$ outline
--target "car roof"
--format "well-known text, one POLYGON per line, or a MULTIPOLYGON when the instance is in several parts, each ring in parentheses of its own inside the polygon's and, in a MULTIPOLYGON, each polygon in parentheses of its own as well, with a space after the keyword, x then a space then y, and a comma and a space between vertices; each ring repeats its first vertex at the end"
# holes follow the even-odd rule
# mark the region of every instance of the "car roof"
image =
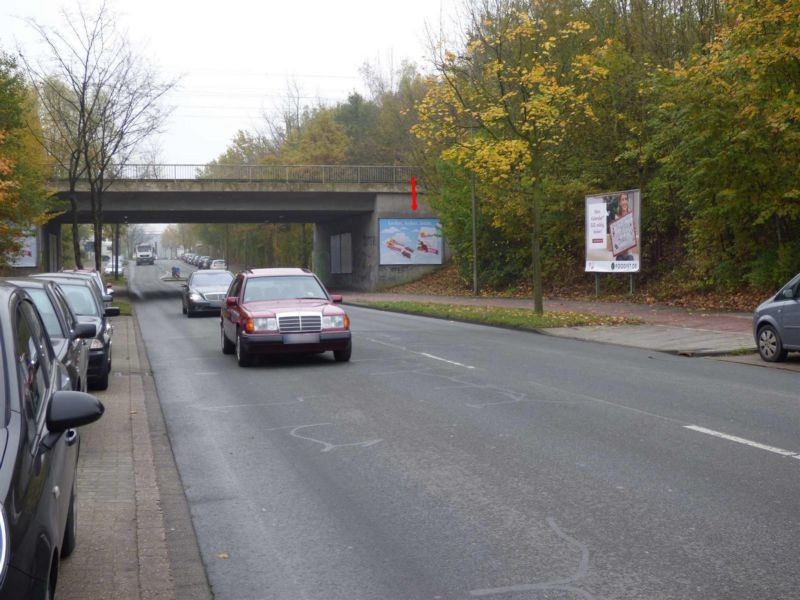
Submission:
POLYGON ((313 276, 312 272, 299 268, 259 268, 257 269, 251 269, 243 272, 248 277, 271 276, 283 276, 292 275, 313 276))
POLYGON ((57 283, 53 281, 44 279, 20 278, 3 278, 1 281, 25 288, 43 288, 49 285, 57 285, 57 283))
POLYGON ((96 284, 92 279, 84 277, 78 277, 68 276, 71 274, 53 273, 48 273, 46 274, 35 274, 30 276, 40 279, 44 279, 50 281, 60 282, 67 285, 82 285, 91 289, 92 290, 97 290, 96 284))

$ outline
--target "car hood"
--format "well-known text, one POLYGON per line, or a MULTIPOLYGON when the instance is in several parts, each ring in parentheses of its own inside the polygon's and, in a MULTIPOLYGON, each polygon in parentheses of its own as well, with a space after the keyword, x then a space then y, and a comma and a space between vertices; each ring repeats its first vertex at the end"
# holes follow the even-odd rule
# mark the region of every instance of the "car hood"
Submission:
POLYGON ((284 313, 310 311, 323 313, 331 315, 344 313, 344 311, 338 307, 334 307, 328 300, 311 299, 307 300, 293 300, 267 301, 248 302, 246 305, 247 310, 254 314, 268 313, 278 315, 284 313))
POLYGON ((202 294, 211 293, 226 293, 229 287, 229 283, 223 286, 219 285, 207 286, 192 286, 191 289, 198 292, 202 294))

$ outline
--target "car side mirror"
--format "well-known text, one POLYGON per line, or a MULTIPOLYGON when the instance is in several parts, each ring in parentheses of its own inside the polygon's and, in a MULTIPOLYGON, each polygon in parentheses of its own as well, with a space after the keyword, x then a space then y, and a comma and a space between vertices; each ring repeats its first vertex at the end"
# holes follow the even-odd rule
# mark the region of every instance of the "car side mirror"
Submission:
POLYGON ((107 293, 102 296, 103 303, 104 302, 109 302, 113 301, 113 296, 110 294, 107 293))
POLYGON ((238 299, 237 297, 227 297, 225 302, 227 307, 233 307, 237 305, 238 299))
POLYGON ((106 307, 104 312, 105 316, 109 317, 113 317, 120 316, 120 307, 110 306, 106 307))
POLYGON ((96 336, 96 328, 95 324, 89 323, 78 323, 75 327, 72 332, 72 339, 88 339, 92 338, 96 336))
POLYGON ((341 295, 333 294, 332 293, 331 298, 332 302, 336 303, 340 303, 343 301, 343 297, 341 295))
POLYGON ((784 299, 790 300, 795 298, 795 295, 794 290, 790 289, 792 288, 788 288, 781 291, 781 298, 784 299))
POLYGON ((46 422, 48 430, 52 433, 58 433, 97 421, 104 414, 104 406, 98 399, 89 394, 77 391, 57 391, 52 397, 47 409, 46 422))

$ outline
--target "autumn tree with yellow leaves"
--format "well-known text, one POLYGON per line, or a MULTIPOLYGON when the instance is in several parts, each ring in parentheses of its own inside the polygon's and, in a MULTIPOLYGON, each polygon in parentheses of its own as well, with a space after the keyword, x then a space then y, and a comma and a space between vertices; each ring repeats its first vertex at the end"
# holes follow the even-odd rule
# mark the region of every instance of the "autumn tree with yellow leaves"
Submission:
POLYGON ((19 253, 23 236, 27 235, 33 227, 43 224, 48 218, 47 212, 51 205, 45 188, 42 170, 45 165, 46 157, 32 137, 30 129, 38 126, 35 104, 15 61, 9 56, 0 54, 0 265, 6 265, 19 253))
POLYGON ((493 224, 501 229, 521 223, 530 231, 532 277, 535 312, 543 313, 542 246, 542 206, 552 198, 553 187, 572 151, 574 136, 595 119, 586 95, 590 84, 605 74, 592 51, 590 25, 543 3, 486 0, 471 7, 461 53, 443 49, 437 53, 435 64, 439 80, 419 106, 419 122, 412 130, 446 161, 454 162, 471 172, 483 183, 491 209, 493 224))

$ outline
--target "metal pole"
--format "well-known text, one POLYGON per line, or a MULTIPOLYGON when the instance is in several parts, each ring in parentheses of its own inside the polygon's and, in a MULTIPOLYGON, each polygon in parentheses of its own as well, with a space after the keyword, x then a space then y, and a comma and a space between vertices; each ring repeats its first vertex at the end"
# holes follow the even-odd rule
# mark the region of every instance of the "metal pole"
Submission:
POLYGON ((478 277, 477 262, 478 258, 477 253, 477 212, 476 205, 475 182, 475 176, 474 172, 471 172, 471 206, 472 228, 472 245, 473 295, 478 295, 478 277))
POLYGON ((600 289, 600 284, 599 273, 595 273, 595 297, 597 298, 599 297, 600 289))
POLYGON ((629 285, 629 295, 633 295, 634 293, 635 288, 634 283, 634 277, 633 273, 628 274, 630 278, 629 285))
POLYGON ((118 222, 115 226, 115 241, 114 245, 115 249, 114 258, 114 276, 115 280, 119 278, 119 231, 120 227, 118 222))

